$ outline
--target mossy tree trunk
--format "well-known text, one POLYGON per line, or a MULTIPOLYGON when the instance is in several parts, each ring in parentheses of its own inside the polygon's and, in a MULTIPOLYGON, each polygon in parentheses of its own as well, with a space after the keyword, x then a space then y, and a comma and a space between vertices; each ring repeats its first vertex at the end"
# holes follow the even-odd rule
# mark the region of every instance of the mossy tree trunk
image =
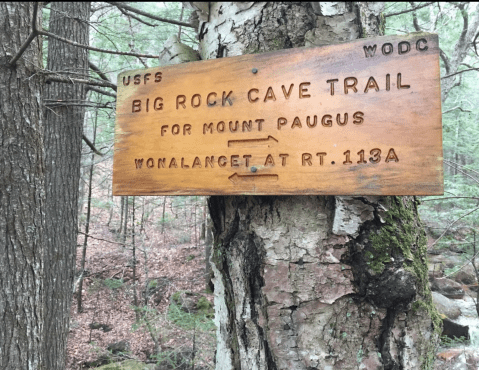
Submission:
MULTIPOLYGON (((309 369, 417 369, 430 367, 441 324, 433 307, 427 279, 426 238, 418 217, 416 200, 412 197, 239 196, 213 197, 209 199, 210 214, 214 224, 215 240, 212 252, 215 293, 215 318, 217 326, 217 349, 216 368, 221 370, 258 369, 309 369)), ((381 34, 383 5, 379 3, 248 3, 192 3, 199 20, 200 52, 202 59, 225 57, 296 47, 326 45, 381 34)))

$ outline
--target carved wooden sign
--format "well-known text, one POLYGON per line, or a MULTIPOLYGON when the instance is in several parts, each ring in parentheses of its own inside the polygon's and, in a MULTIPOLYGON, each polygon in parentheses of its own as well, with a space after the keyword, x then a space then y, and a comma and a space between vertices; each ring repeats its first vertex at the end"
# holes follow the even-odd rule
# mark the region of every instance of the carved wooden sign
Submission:
POLYGON ((443 195, 441 99, 438 38, 436 34, 414 33, 404 36, 392 36, 363 39, 343 44, 312 48, 293 49, 124 72, 119 74, 116 123, 116 136, 113 173, 113 194, 121 195, 304 194, 357 195, 443 195))

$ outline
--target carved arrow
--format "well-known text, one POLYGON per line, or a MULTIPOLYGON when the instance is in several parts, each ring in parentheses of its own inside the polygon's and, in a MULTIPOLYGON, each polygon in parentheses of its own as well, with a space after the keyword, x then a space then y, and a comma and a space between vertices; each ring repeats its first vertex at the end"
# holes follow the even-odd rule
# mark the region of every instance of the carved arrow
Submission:
POLYGON ((235 185, 241 182, 246 181, 262 180, 269 181, 278 181, 279 177, 277 174, 253 174, 239 175, 236 173, 227 178, 235 185))
POLYGON ((235 140, 229 140, 228 143, 228 147, 239 144, 245 144, 251 143, 256 145, 265 143, 267 144, 271 141, 278 143, 278 140, 271 136, 266 137, 268 138, 253 139, 235 140))

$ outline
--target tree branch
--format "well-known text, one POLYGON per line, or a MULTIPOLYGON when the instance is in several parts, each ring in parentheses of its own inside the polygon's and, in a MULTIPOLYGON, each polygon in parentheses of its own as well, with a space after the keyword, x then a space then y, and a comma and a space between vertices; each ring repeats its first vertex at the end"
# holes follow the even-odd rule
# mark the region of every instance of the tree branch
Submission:
POLYGON ((450 73, 451 66, 449 58, 441 48, 440 51, 440 56, 444 63, 445 67, 447 73, 450 73))
POLYGON ((73 78, 68 77, 59 75, 51 72, 42 72, 40 73, 44 74, 47 83, 50 81, 54 82, 71 83, 80 83, 88 85, 106 87, 112 88, 112 89, 116 90, 116 85, 112 83, 107 81, 73 78))
POLYGON ((32 26, 32 31, 27 39, 15 56, 10 60, 9 64, 12 66, 14 65, 24 52, 32 41, 38 35, 36 27, 36 21, 38 10, 38 2, 35 2, 34 5, 33 15, 32 26))
POLYGON ((414 9, 412 13, 413 17, 413 25, 416 31, 422 31, 418 23, 416 11, 416 6, 414 2, 410 2, 411 5, 413 9, 414 9))
POLYGON ((421 199, 421 202, 430 201, 442 200, 447 199, 466 199, 479 200, 479 197, 475 197, 459 196, 454 196, 452 197, 437 198, 427 199, 421 199))
POLYGON ((406 10, 393 13, 385 14, 384 16, 385 18, 398 15, 403 14, 417 10, 435 3, 436 2, 428 2, 424 4, 423 4, 411 9, 406 9, 406 10))
POLYGON ((142 54, 127 52, 123 52, 105 49, 98 48, 86 45, 80 44, 74 41, 63 38, 47 31, 37 30, 37 33, 46 36, 51 37, 63 42, 82 48, 94 51, 111 54, 121 55, 150 58, 159 58, 159 55, 142 54))
POLYGON ((457 109, 463 112, 472 112, 471 110, 467 110, 462 108, 463 107, 457 106, 456 107, 449 109, 448 110, 443 112, 442 114, 444 114, 448 113, 457 109))
POLYGON ((85 143, 91 148, 94 153, 100 156, 104 156, 104 154, 98 151, 90 140, 84 135, 82 135, 82 138, 85 143))
POLYGON ((116 98, 117 96, 117 94, 116 93, 112 93, 108 91, 106 91, 102 89, 91 86, 87 86, 87 90, 93 91, 104 95, 116 98))
POLYGON ((140 10, 132 7, 124 3, 116 2, 106 2, 113 5, 114 5, 119 8, 121 7, 122 8, 134 13, 142 15, 151 19, 157 20, 158 21, 177 25, 186 27, 195 28, 193 25, 185 22, 177 21, 169 19, 161 18, 140 10))
POLYGON ((473 213, 478 210, 479 210, 479 207, 475 208, 471 211, 461 216, 454 221, 450 224, 447 227, 441 235, 434 242, 431 246, 432 247, 444 236, 451 227, 461 219, 473 213))
POLYGON ((156 27, 159 25, 149 23, 136 16, 135 15, 128 12, 124 9, 120 7, 116 7, 120 10, 121 13, 138 21, 140 21, 139 22, 151 27, 156 27))
POLYGON ((459 74, 470 71, 475 70, 475 71, 479 71, 479 68, 470 68, 468 69, 467 69, 459 71, 456 72, 442 77, 440 78, 443 79, 448 78, 456 75, 459 74))
POLYGON ((113 88, 112 86, 110 87, 116 91, 117 91, 117 86, 110 81, 107 75, 100 70, 98 66, 93 63, 94 62, 89 61, 89 66, 93 71, 97 73, 99 77, 115 86, 113 88))

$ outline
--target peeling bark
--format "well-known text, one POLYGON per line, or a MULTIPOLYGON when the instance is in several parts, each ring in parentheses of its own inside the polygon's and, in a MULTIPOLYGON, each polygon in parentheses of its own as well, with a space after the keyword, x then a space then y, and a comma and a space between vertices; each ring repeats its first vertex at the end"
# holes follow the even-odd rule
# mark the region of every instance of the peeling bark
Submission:
MULTIPOLYGON (((425 369, 433 358, 440 324, 427 283, 426 238, 418 217, 415 199, 411 197, 355 197, 294 196, 280 197, 250 196, 213 197, 209 198, 209 209, 214 226, 215 238, 211 259, 214 272, 217 348, 216 368, 221 370, 256 369, 280 370, 347 369, 425 369)), ((372 3, 211 3, 198 9, 200 52, 202 60, 295 47, 326 45, 380 34, 384 24, 381 20, 382 4, 372 3)))

